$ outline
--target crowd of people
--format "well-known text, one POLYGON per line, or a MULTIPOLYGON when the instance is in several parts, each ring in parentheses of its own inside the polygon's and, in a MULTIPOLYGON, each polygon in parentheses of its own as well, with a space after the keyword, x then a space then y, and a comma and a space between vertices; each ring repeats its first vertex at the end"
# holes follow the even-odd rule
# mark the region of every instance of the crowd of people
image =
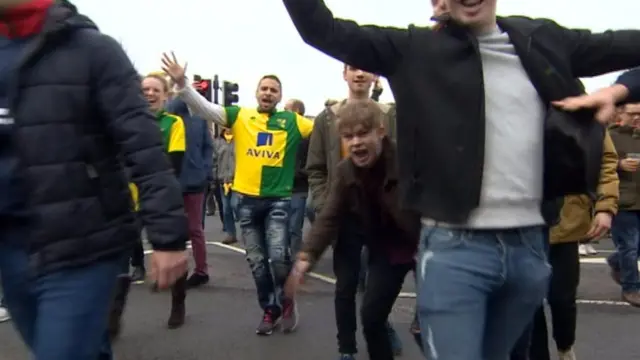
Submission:
POLYGON ((418 291, 412 332, 428 360, 550 360, 544 302, 549 305, 557 354, 561 360, 575 360, 580 247, 610 232, 617 249, 607 260, 625 302, 640 307, 639 249, 640 123, 640 30, 601 32, 567 29, 549 20, 496 16, 496 0, 432 0, 436 26, 402 29, 362 25, 334 17, 322 0, 282 0, 304 42, 342 62, 348 98, 328 102, 314 121, 306 117, 304 102, 295 98, 283 103, 282 83, 276 74, 261 77, 256 88, 257 107, 220 106, 203 97, 188 79, 187 69, 172 52, 159 59, 163 71, 140 76, 118 43, 103 33, 69 1, 37 0, 0 0, 2 45, 0 75, 0 273, 3 291, 0 320, 9 318, 36 360, 112 360, 111 344, 119 335, 131 284, 149 281, 155 290, 172 293, 167 327, 174 329, 184 325, 188 290, 209 283, 203 216, 217 207, 228 244, 242 241, 262 312, 255 331, 259 335, 295 331, 298 324, 297 293, 302 280, 330 246, 333 250, 338 358, 344 360, 356 359, 357 292, 364 292, 359 316, 370 360, 390 360, 402 353, 402 346, 388 317, 408 273, 415 275, 418 291), (578 79, 628 69, 610 86, 588 95, 578 79), (379 76, 387 78, 396 103, 380 104, 379 76), (145 267, 142 228, 153 251, 145 267), (190 240, 195 266, 188 272, 186 246, 190 240), (305 216, 313 224, 307 235, 302 232, 305 216))

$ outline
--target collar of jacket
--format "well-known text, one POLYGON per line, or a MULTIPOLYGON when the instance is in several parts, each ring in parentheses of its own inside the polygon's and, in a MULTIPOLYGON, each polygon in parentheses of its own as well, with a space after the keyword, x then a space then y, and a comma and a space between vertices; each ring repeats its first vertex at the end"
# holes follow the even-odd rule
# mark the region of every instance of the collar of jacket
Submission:
POLYGON ((47 15, 47 11, 53 4, 53 0, 32 0, 3 11, 0 20, 0 34, 9 38, 20 38, 29 37, 38 34, 43 28, 47 15))
MULTIPOLYGON (((382 152, 380 157, 384 159, 385 165, 385 170, 384 189, 387 190, 398 182, 398 167, 396 155, 396 148, 394 142, 386 136, 382 139, 382 152)), ((344 175, 344 181, 347 186, 357 186, 361 184, 361 182, 357 175, 357 170, 353 162, 347 159, 348 165, 344 175)))

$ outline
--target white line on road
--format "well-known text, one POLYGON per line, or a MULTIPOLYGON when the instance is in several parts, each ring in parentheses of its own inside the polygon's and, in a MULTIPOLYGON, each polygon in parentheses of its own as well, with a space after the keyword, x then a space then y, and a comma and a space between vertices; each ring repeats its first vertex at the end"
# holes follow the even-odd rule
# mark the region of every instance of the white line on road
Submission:
MULTIPOLYGON (((578 304, 595 305, 618 306, 630 306, 628 303, 620 301, 604 300, 597 300, 579 299, 576 301, 578 304)), ((228 245, 218 242, 207 241, 206 244, 220 247, 240 254, 244 254, 245 250, 232 245, 228 245)), ((308 273, 309 277, 310 277, 323 282, 335 285, 336 281, 334 278, 313 272, 308 273)), ((598 264, 602 265, 607 263, 605 258, 580 258, 581 263, 592 264, 598 264)), ((412 292, 401 292, 399 295, 400 298, 416 298, 416 293, 412 292)), ((144 250, 145 255, 151 254, 154 250, 144 250)), ((187 248, 191 248, 190 244, 187 248)))

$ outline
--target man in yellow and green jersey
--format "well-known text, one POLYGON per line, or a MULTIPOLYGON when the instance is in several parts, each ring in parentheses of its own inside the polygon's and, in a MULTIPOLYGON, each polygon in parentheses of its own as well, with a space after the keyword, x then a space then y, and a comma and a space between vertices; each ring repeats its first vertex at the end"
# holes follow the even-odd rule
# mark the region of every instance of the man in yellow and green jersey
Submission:
POLYGON ((178 94, 189 106, 194 113, 221 126, 231 129, 235 143, 236 164, 232 194, 246 249, 246 255, 256 283, 259 303, 264 311, 262 320, 255 332, 260 335, 270 335, 279 323, 285 332, 293 331, 297 325, 297 311, 294 300, 283 297, 283 288, 291 266, 291 257, 288 230, 291 197, 296 165, 296 154, 300 141, 309 137, 313 128, 313 121, 292 112, 275 110, 281 99, 281 82, 275 75, 261 77, 256 92, 258 108, 224 107, 208 102, 184 81, 178 81, 184 76, 177 71, 174 78, 179 89, 178 94))

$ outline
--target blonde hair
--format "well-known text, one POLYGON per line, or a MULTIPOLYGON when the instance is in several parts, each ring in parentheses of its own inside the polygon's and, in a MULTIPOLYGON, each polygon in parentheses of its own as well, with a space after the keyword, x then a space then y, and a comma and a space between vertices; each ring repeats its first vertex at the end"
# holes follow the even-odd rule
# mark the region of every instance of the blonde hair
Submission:
POLYGON ((165 93, 170 93, 171 89, 170 83, 166 76, 162 74, 158 74, 157 72, 153 72, 146 75, 143 79, 152 78, 157 80, 161 82, 165 93))

